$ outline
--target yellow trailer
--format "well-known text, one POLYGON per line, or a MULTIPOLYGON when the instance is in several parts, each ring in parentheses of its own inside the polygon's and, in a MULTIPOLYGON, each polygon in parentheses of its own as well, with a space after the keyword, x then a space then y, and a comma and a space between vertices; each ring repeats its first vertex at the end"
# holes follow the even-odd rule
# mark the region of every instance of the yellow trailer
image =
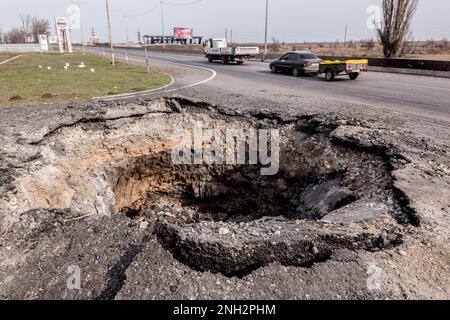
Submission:
POLYGON ((365 72, 368 71, 368 59, 359 59, 357 60, 347 60, 343 61, 339 60, 332 61, 328 60, 322 61, 320 62, 319 73, 324 74, 327 81, 333 81, 336 76, 344 75, 348 75, 351 80, 356 80, 361 72, 365 72))

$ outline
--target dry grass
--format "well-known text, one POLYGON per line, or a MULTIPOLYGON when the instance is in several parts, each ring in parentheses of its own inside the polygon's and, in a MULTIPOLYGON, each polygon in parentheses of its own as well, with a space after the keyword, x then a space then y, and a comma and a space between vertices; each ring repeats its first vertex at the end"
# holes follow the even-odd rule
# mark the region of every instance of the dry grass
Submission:
MULTIPOLYGON (((0 106, 11 106, 50 103, 80 101, 87 100, 95 96, 102 96, 136 91, 138 88, 144 90, 151 89, 165 85, 170 82, 170 77, 156 72, 147 75, 145 69, 119 63, 114 66, 107 60, 100 57, 89 55, 85 57, 79 54, 69 55, 32 53, 0 66, 0 106), (84 68, 77 67, 83 62, 87 66, 84 68), (70 64, 67 70, 63 69, 66 63, 70 64)), ((0 61, 6 60, 6 55, 0 55, 0 61)))
POLYGON ((4 62, 5 61, 18 55, 20 54, 6 53, 1 53, 0 56, 0 63, 4 62))

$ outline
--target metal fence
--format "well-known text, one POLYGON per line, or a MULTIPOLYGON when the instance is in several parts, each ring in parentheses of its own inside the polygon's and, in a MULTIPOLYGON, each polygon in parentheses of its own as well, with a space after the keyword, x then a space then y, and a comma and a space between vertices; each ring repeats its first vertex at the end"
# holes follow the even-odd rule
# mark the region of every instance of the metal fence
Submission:
POLYGON ((38 52, 42 51, 41 50, 39 44, 0 44, 0 53, 10 53, 8 52, 15 53, 38 52))
MULTIPOLYGON (((394 68, 411 69, 418 70, 441 71, 450 71, 450 61, 427 60, 415 59, 408 59, 394 58, 390 59, 382 58, 371 58, 361 57, 364 59, 368 59, 369 63, 369 66, 372 66, 388 68, 394 68)), ((321 56, 322 59, 331 60, 340 60, 355 59, 355 57, 329 56, 321 56)))

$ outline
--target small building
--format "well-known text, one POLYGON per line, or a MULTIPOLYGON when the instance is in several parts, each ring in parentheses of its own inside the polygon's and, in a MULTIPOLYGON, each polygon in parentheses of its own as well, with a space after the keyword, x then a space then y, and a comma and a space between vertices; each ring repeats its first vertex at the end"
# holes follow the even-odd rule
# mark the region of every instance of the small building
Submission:
POLYGON ((89 39, 88 44, 92 45, 96 45, 100 43, 100 38, 101 37, 97 36, 93 35, 95 36, 90 36, 89 39))
POLYGON ((191 28, 175 27, 173 30, 173 36, 148 35, 144 35, 144 44, 148 45, 157 44, 177 44, 192 45, 201 44, 203 37, 194 37, 194 30, 191 28))
POLYGON ((25 43, 35 43, 35 40, 33 36, 26 36, 25 39, 25 43))
POLYGON ((176 39, 175 37, 171 36, 164 36, 152 35, 145 35, 143 36, 144 40, 144 44, 148 45, 157 44, 185 44, 190 45, 201 44, 203 39, 203 37, 194 37, 187 39, 176 39))

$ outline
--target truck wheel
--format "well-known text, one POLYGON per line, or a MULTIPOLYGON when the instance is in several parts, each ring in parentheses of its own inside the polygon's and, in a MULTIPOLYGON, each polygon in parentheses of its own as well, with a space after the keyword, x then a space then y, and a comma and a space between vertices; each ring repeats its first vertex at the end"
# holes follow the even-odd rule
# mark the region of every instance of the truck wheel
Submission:
POLYGON ((222 60, 223 65, 224 64, 228 64, 229 62, 229 58, 227 57, 223 57, 222 60))
POLYGON ((208 62, 211 63, 213 62, 213 57, 210 55, 208 55, 208 62))
POLYGON ((327 69, 325 73, 325 77, 326 81, 333 81, 335 78, 335 74, 333 70, 331 69, 327 69))
POLYGON ((359 77, 359 73, 355 72, 357 73, 351 73, 350 72, 349 77, 351 80, 355 80, 359 77))
POLYGON ((296 68, 295 67, 292 71, 292 75, 295 77, 299 77, 300 75, 300 71, 296 68))
POLYGON ((239 65, 241 65, 245 62, 243 61, 237 61, 238 66, 239 65))

